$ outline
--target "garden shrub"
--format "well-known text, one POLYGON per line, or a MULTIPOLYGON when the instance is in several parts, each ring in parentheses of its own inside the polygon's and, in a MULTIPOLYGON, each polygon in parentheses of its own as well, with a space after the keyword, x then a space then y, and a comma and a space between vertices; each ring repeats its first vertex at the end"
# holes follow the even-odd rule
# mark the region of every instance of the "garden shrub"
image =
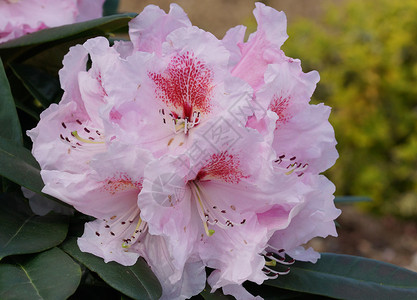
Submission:
POLYGON ((413 0, 393 1, 385 0, 371 1, 349 0, 340 5, 327 6, 325 16, 321 22, 301 19, 289 26, 289 36, 297 37, 284 43, 284 50, 288 56, 302 59, 304 72, 313 69, 320 71, 321 79, 312 101, 324 102, 333 108, 331 122, 335 128, 340 157, 336 164, 327 174, 336 185, 338 195, 366 195, 373 198, 373 202, 365 206, 375 212, 384 214, 388 213, 407 218, 417 217, 417 2, 413 0))

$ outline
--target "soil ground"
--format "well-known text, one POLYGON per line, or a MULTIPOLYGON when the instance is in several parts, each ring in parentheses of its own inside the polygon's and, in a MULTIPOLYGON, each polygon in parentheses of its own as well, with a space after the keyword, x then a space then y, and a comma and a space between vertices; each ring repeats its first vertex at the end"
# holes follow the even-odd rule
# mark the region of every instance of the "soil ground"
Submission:
POLYGON ((361 256, 387 262, 407 268, 417 272, 417 223, 415 222, 398 220, 391 216, 386 216, 378 217, 362 212, 351 205, 346 204, 338 206, 342 211, 341 216, 336 220, 339 225, 337 230, 339 235, 337 238, 333 237, 327 237, 326 239, 318 238, 312 240, 309 244, 316 250, 320 252, 328 252, 361 256))
MULTIPOLYGON (((335 238, 331 237, 324 239, 315 239, 310 242, 311 246, 321 252, 330 252, 363 256, 391 263, 417 271, 417 223, 401 221, 388 216, 378 218, 361 212, 350 205, 341 205, 342 214, 337 221, 341 225, 338 229, 339 237, 335 238)), ((203 29, 211 32, 219 38, 223 37, 228 28, 241 24, 248 24, 255 21, 252 14, 255 1, 247 0, 178 0, 177 2, 187 13, 193 24, 203 29)), ((300 17, 311 18, 319 22, 323 14, 327 0, 271 0, 262 2, 286 13, 289 26, 300 17)), ((169 11, 169 4, 174 1, 158 0, 154 1, 146 0, 120 0, 120 12, 135 12, 140 13, 147 4, 156 4, 166 11, 169 11)), ((343 0, 333 0, 333 4, 343 0)))

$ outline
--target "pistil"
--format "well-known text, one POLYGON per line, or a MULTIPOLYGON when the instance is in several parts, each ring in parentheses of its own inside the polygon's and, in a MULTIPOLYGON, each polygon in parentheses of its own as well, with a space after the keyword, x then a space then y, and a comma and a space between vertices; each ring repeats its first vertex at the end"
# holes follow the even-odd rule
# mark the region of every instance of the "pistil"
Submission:
POLYGON ((77 132, 78 131, 72 131, 71 134, 74 137, 79 141, 84 142, 82 143, 95 144, 103 144, 106 142, 102 141, 95 141, 94 138, 90 137, 89 139, 85 139, 80 136, 77 132))
POLYGON ((293 264, 295 261, 294 259, 290 258, 290 260, 286 260, 285 253, 284 249, 277 250, 274 248, 268 245, 268 248, 273 249, 277 252, 268 251, 264 250, 262 254, 265 258, 265 264, 262 270, 266 276, 270 279, 275 279, 280 275, 285 275, 289 273, 290 271, 290 267, 289 267, 284 271, 279 271, 271 268, 271 267, 275 267, 279 264, 280 265, 288 266, 293 264))
POLYGON ((123 244, 122 242, 122 247, 126 249, 130 248, 135 241, 133 240, 136 240, 137 241, 141 234, 144 233, 147 228, 147 223, 142 221, 142 220, 140 217, 133 233, 130 238, 124 240, 123 244))
MULTIPOLYGON (((242 225, 246 223, 246 219, 242 219, 241 221, 237 223, 228 218, 230 216, 229 211, 223 208, 219 208, 203 191, 201 186, 198 181, 194 180, 190 184, 191 189, 196 200, 197 208, 200 217, 203 223, 204 228, 207 236, 212 236, 216 231, 208 228, 208 225, 214 225, 218 226, 223 229, 226 229, 230 227, 238 226, 242 225)), ((231 209, 233 210, 237 210, 232 204, 231 209)))

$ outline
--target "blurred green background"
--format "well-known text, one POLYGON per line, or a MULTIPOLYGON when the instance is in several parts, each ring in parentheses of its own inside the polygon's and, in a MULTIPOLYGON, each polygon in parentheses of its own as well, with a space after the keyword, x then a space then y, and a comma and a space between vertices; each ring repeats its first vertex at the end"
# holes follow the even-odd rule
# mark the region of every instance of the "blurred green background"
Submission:
POLYGON ((337 194, 350 195, 370 195, 374 200, 366 207, 377 213, 392 214, 406 218, 417 217, 417 12, 417 1, 410 0, 396 1, 381 0, 375 1, 349 0, 339 6, 329 4, 320 23, 309 20, 299 20, 289 28, 289 34, 294 38, 286 44, 284 49, 289 56, 301 58, 305 69, 318 69, 321 75, 321 81, 314 96, 314 101, 322 101, 334 108, 330 120, 335 129, 340 157, 335 166, 327 173, 337 188, 337 194))
MULTIPOLYGON (((337 185, 336 195, 359 195, 372 197, 373 201, 362 205, 367 211, 384 215, 388 214, 407 219, 417 217, 417 0, 394 1, 384 0, 367 1, 353 0, 328 1, 324 0, 261 1, 287 14, 289 38, 282 48, 288 56, 301 59, 304 72, 318 70, 322 78, 313 97, 313 102, 323 102, 333 108, 330 120, 335 129, 340 157, 336 164, 325 174, 337 185)), ((227 29, 242 23, 248 26, 248 31, 256 31, 256 23, 252 15, 255 1, 229 0, 231 1, 208 0, 204 1, 177 1, 188 14, 193 24, 213 33, 221 39, 227 29)), ((146 4, 153 3, 168 11, 170 1, 125 1, 120 2, 120 10, 140 12, 146 4)))

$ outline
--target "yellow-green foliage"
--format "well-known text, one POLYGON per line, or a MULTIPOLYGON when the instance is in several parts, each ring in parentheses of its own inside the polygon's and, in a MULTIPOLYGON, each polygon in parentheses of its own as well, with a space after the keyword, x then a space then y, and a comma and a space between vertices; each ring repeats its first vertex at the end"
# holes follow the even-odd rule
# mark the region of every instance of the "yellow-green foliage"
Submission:
POLYGON ((335 128, 340 157, 336 164, 327 174, 336 185, 338 195, 370 195, 374 200, 370 207, 377 213, 391 213, 405 217, 417 217, 417 1, 413 0, 394 1, 390 0, 365 1, 361 0, 348 0, 341 6, 333 6, 328 9, 327 16, 321 24, 303 19, 290 26, 289 33, 290 39, 285 43, 284 50, 288 56, 302 58, 304 72, 314 68, 320 72, 321 81, 313 98, 332 107, 331 122, 335 128))

